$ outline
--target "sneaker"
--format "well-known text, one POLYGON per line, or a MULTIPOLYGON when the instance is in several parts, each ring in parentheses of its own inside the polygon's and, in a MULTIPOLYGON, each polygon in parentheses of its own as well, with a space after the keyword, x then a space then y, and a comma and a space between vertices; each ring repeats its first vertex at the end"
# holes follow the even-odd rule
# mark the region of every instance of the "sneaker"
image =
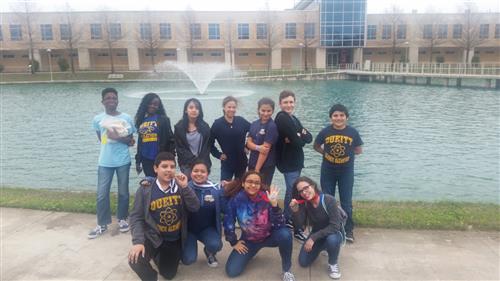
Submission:
POLYGON ((294 238, 298 240, 300 241, 298 242, 304 243, 307 239, 307 238, 304 233, 302 229, 296 229, 298 230, 294 231, 294 238))
POLYGON ((346 233, 346 238, 345 238, 347 242, 352 243, 354 243, 354 239, 355 240, 352 232, 348 233, 346 233))
POLYGON ((92 239, 96 238, 101 235, 108 230, 106 225, 99 226, 101 225, 97 225, 95 229, 91 230, 88 234, 88 239, 92 239))
POLYGON ((129 225, 126 220, 119 220, 118 223, 119 227, 119 231, 123 233, 128 232, 129 230, 129 225))
POLYGON ((338 279, 342 276, 341 275, 338 264, 333 264, 335 265, 329 265, 329 277, 333 279, 338 279))
POLYGON ((207 258, 207 265, 212 268, 216 268, 218 266, 218 262, 216 257, 215 254, 212 254, 207 252, 206 248, 204 248, 204 252, 207 258))
POLYGON ((289 272, 285 272, 283 275, 283 281, 295 281, 295 277, 293 273, 289 272))
POLYGON ((292 220, 288 219, 287 221, 286 219, 285 226, 291 230, 295 229, 294 228, 294 226, 292 220))

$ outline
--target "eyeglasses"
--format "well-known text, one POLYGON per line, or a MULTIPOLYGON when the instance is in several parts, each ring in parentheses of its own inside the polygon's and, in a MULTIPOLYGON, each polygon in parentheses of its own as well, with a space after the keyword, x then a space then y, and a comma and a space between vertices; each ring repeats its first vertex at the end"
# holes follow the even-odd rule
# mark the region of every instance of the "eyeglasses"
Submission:
POLYGON ((308 185, 304 187, 300 190, 297 190, 299 194, 303 194, 304 192, 305 191, 311 188, 313 186, 310 185, 308 185))
POLYGON ((245 183, 249 185, 251 185, 260 186, 261 184, 261 182, 260 181, 256 181, 246 180, 245 183))

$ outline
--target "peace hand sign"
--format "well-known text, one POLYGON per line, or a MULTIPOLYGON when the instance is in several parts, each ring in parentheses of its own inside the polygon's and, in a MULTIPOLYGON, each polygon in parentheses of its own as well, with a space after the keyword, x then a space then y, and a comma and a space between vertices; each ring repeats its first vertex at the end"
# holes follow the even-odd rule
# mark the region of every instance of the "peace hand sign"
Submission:
POLYGON ((268 199, 269 199, 272 206, 275 207, 278 205, 278 196, 280 189, 274 185, 271 185, 270 187, 270 191, 266 191, 268 199))

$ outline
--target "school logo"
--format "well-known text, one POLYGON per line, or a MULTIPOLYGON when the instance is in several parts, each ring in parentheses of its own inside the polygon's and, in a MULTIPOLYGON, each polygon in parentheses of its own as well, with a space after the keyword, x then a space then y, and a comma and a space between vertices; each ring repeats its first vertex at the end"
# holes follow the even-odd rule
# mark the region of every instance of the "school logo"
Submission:
POLYGON ((169 226, 173 224, 176 220, 177 222, 177 210, 169 207, 168 207, 160 213, 160 222, 169 226))
POLYGON ((330 150, 330 154, 334 156, 335 158, 339 158, 345 155, 345 148, 342 144, 336 143, 336 144, 332 146, 330 150))

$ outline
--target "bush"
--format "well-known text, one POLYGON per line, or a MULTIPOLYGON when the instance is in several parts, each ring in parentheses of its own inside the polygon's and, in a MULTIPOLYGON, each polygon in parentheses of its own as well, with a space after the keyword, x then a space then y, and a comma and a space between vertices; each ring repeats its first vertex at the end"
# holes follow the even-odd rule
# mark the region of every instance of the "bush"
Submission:
POLYGON ((443 56, 439 56, 437 57, 436 58, 436 63, 444 63, 445 61, 444 57, 443 56))
POLYGON ((471 60, 471 63, 476 64, 480 63, 480 58, 481 57, 474 55, 471 60))
MULTIPOLYGON (((38 61, 36 60, 30 60, 29 63, 30 66, 31 65, 32 72, 35 73, 33 72, 38 72, 39 70, 39 66, 40 66, 38 61)), ((28 67, 29 70, 29 65, 28 67)))
POLYGON ((59 65, 59 69, 64 72, 65 70, 66 72, 69 68, 69 65, 67 60, 64 58, 62 57, 57 60, 57 64, 59 65))
POLYGON ((0 74, 2 71, 3 73, 4 67, 1 63, 0 65, 0 74))

